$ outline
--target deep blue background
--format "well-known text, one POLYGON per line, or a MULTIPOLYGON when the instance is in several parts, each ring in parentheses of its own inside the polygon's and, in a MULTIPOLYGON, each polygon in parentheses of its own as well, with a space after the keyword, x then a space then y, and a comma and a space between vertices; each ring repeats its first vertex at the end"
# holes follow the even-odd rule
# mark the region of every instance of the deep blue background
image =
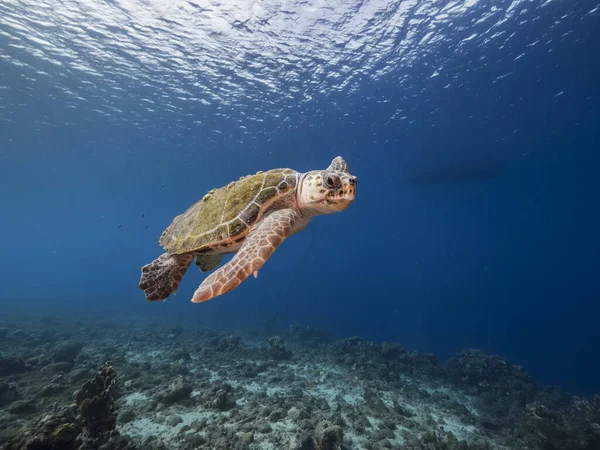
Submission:
MULTIPOLYGON (((531 48, 527 45, 539 33, 545 32, 567 6, 562 3, 516 34, 509 49, 475 45, 454 58, 439 76, 430 78, 435 61, 425 58, 409 68, 391 72, 376 81, 365 80, 357 92, 316 96, 311 104, 289 109, 291 128, 270 117, 261 123, 248 123, 245 135, 212 109, 172 99, 191 118, 221 132, 204 136, 171 126, 168 113, 142 128, 94 113, 93 106, 72 110, 42 82, 25 95, 23 76, 27 69, 0 62, 3 89, 0 131, 1 308, 5 311, 21 308, 67 314, 70 310, 107 312, 121 319, 142 315, 200 320, 215 325, 242 327, 275 316, 283 327, 292 321, 325 328, 341 336, 358 335, 377 340, 397 340, 410 349, 434 352, 443 360, 466 346, 507 356, 543 382, 560 384, 569 391, 588 394, 600 392, 598 349, 600 345, 599 229, 600 121, 600 38, 598 14, 566 23, 552 31, 553 42, 531 48), (261 271, 258 280, 250 279, 231 294, 197 306, 188 301, 202 278, 192 266, 176 295, 165 303, 147 303, 137 286, 140 267, 161 254, 157 239, 170 220, 211 189, 251 172, 285 166, 301 171, 325 168, 337 154, 345 157, 359 181, 356 204, 340 215, 316 218, 308 229, 284 244, 261 271), (389 120, 399 107, 407 120, 389 120), (446 87, 459 74, 463 82, 446 87), (397 83, 406 75, 411 83, 397 83), (514 60, 524 50, 528 57, 514 60)), ((129 92, 118 105, 123 111, 137 111, 143 88, 124 82, 129 92)), ((572 2, 577 13, 591 10, 593 2, 572 2)))

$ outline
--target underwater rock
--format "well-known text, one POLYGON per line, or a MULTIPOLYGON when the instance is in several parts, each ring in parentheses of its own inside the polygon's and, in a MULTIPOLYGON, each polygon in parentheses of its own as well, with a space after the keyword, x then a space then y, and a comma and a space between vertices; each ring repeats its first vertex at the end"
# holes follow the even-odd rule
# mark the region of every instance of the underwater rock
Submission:
POLYGON ((344 441, 344 434, 341 427, 323 419, 312 430, 312 427, 305 427, 304 431, 299 432, 293 435, 289 440, 287 450, 342 450, 342 446, 344 441))
POLYGON ((0 341, 2 341, 6 339, 8 335, 9 330, 6 328, 0 328, 0 341))
POLYGON ((239 348, 241 344, 241 338, 238 336, 230 335, 221 339, 218 348, 223 351, 233 351, 239 348))
POLYGON ((334 345, 334 351, 339 355, 350 355, 361 352, 365 350, 370 348, 370 344, 363 338, 358 336, 350 337, 336 341, 334 345))
POLYGON ((264 364, 259 364, 249 361, 241 361, 236 365, 236 369, 238 370, 241 377, 243 378, 250 379, 255 378, 259 374, 267 370, 267 366, 264 364))
POLYGON ((286 349, 284 343, 284 339, 280 336, 274 336, 269 339, 269 353, 274 359, 281 360, 285 360, 291 358, 292 352, 286 349))
POLYGON ((41 396, 49 396, 60 392, 64 390, 64 386, 61 385, 56 383, 50 383, 46 385, 42 388, 41 396))
POLYGON ((184 380, 183 376, 177 376, 171 383, 165 392, 158 395, 157 400, 167 405, 170 405, 175 403, 184 401, 189 399, 189 396, 193 390, 192 386, 184 380))
POLYGON ((244 446, 248 446, 252 443, 254 442, 254 433, 252 432, 246 432, 242 434, 241 439, 241 444, 244 446))
POLYGON ((287 417, 294 422, 298 422, 309 417, 308 413, 304 410, 297 407, 297 406, 293 406, 287 410, 287 417))
POLYGON ((389 408, 383 402, 378 394, 372 389, 366 388, 363 394, 363 399, 366 407, 373 413, 377 416, 381 416, 386 414, 389 412, 389 408))
POLYGON ((334 361, 347 367, 366 373, 375 378, 385 377, 391 373, 395 373, 395 377, 399 377, 399 371, 390 370, 385 359, 381 355, 380 347, 360 337, 354 336, 336 341, 331 346, 332 357, 334 361), (377 374, 377 368, 381 370, 377 374))
POLYGON ((80 381, 89 377, 89 370, 84 368, 73 369, 69 374, 69 378, 70 382, 73 382, 80 381))
POLYGON ((361 370, 365 376, 389 382, 400 382, 402 375, 409 375, 432 379, 438 377, 443 373, 443 369, 434 355, 406 351, 400 344, 385 342, 378 346, 358 336, 354 336, 334 342, 331 347, 333 359, 343 365, 361 370))
POLYGON ((395 400, 394 399, 393 405, 393 409, 395 413, 403 417, 408 418, 413 417, 416 415, 412 410, 401 404, 395 400))
MULTIPOLYGON (((518 416, 526 404, 534 400, 539 393, 538 388, 520 366, 514 366, 505 358, 493 355, 487 355, 477 349, 465 349, 447 362, 445 368, 449 381, 471 395, 478 397, 479 417, 479 422, 482 428, 488 430, 497 430, 505 428, 515 428, 518 424, 518 416)), ((555 407, 560 407, 559 403, 555 403, 555 407)))
POLYGON ((191 448, 196 449, 200 449, 207 448, 202 446, 206 443, 206 438, 202 435, 196 433, 190 432, 192 433, 186 433, 180 438, 191 448))
POLYGON ((29 369, 28 368, 24 360, 18 357, 10 356, 4 359, 0 354, 0 377, 2 377, 25 372, 29 369))
POLYGON ((33 423, 22 428, 15 437, 7 442, 2 450, 30 450, 61 449, 69 450, 75 448, 75 440, 81 431, 81 426, 77 423, 76 414, 76 407, 71 405, 49 414, 45 414, 33 423))
POLYGON ((211 386, 201 394, 201 401, 207 408, 216 409, 221 411, 225 411, 235 407, 236 403, 233 387, 229 383, 218 380, 209 385, 211 386))
POLYGON ((176 414, 173 414, 169 416, 166 421, 166 424, 171 427, 174 427, 183 422, 183 420, 180 416, 176 414))
POLYGON ((384 358, 393 358, 406 353, 406 351, 403 346, 397 343, 383 342, 381 346, 381 353, 384 358))
POLYGON ((1 448, 5 450, 67 450, 108 449, 131 450, 135 449, 134 444, 128 439, 120 436, 113 426, 109 429, 100 430, 89 428, 90 423, 77 416, 77 406, 73 404, 68 404, 49 413, 45 413, 35 421, 21 428, 18 433, 1 448))
POLYGON ((18 329, 12 332, 12 337, 16 339, 25 339, 29 337, 29 335, 25 330, 21 329, 18 329))
POLYGON ((315 447, 316 450, 341 450, 343 441, 343 432, 340 426, 331 424, 330 422, 325 421, 321 421, 316 426, 314 435, 315 447))
POLYGON ((457 384, 464 385, 475 386, 484 381, 491 385, 502 375, 512 373, 512 367, 507 359, 496 356, 487 355, 477 349, 465 349, 447 361, 446 366, 446 370, 449 376, 450 380, 457 384))
POLYGON ((185 350, 181 349, 175 349, 171 354, 171 359, 178 361, 180 360, 189 361, 191 360, 191 356, 189 352, 185 350))
MULTIPOLYGON (((408 374, 412 376, 418 376, 423 378, 436 379, 442 378, 445 374, 442 366, 434 355, 430 353, 421 354, 415 351, 404 351, 396 354, 393 358, 385 358, 390 361, 390 366, 387 367, 398 373, 408 374)), ((382 374, 382 378, 388 378, 388 377, 382 374)))
POLYGON ((26 365, 30 366, 33 368, 35 368, 39 363, 39 357, 30 357, 32 358, 27 358, 25 361, 26 365))
POLYGON ((9 404, 13 402, 17 399, 18 395, 17 390, 15 387, 4 382, 4 383, 0 382, 0 407, 9 404))
POLYGON ((241 343, 241 338, 238 336, 230 335, 225 337, 214 336, 208 340, 208 344, 212 347, 221 352, 231 352, 237 350, 241 343))
POLYGON ((185 375, 189 373, 189 367, 181 360, 179 360, 174 362, 169 366, 169 370, 174 374, 181 375, 185 375))
POLYGON ((34 403, 30 401, 26 400, 17 400, 8 406, 7 411, 13 414, 21 414, 30 412, 35 411, 36 407, 34 403))
POLYGON ((537 402, 527 405, 522 415, 518 421, 518 433, 524 437, 524 441, 533 448, 556 450, 568 449, 573 450, 587 450, 600 448, 600 395, 590 400, 575 397, 572 402, 567 408, 561 409, 549 408, 537 402))
POLYGON ((56 373, 62 372, 63 373, 68 373, 72 368, 72 363, 66 362, 54 362, 56 363, 51 363, 47 365, 42 368, 42 371, 56 373))
POLYGON ((55 342, 57 339, 57 332, 54 330, 50 330, 46 329, 41 333, 30 334, 26 340, 22 344, 25 346, 32 348, 43 345, 47 346, 47 344, 55 342))
POLYGON ((286 413, 282 408, 278 408, 276 409, 270 413, 268 417, 271 423, 279 422, 280 421, 286 416, 286 413))
POLYGON ((113 356, 119 353, 119 347, 115 345, 105 345, 107 346, 103 346, 100 350, 100 352, 103 356, 108 357, 113 356))
POLYGON ((287 450, 315 450, 315 446, 314 441, 311 435, 307 432, 301 432, 303 433, 298 433, 291 438, 287 448, 287 450))
POLYGON ((255 428, 258 433, 260 433, 267 434, 272 432, 272 428, 270 424, 266 421, 264 420, 260 420, 255 423, 255 428))
POLYGON ((132 421, 137 417, 136 412, 132 409, 126 409, 120 413, 118 417, 118 422, 121 423, 128 423, 132 421))
POLYGON ((65 341, 57 344, 54 349, 52 358, 54 362, 62 362, 73 363, 82 349, 82 344, 78 342, 74 341, 65 341))
POLYGON ((409 448, 428 449, 461 450, 491 450, 489 443, 469 442, 459 439, 450 432, 442 431, 435 431, 431 430, 426 432, 415 438, 412 438, 405 443, 409 448))
POLYGON ((476 349, 465 349, 447 361, 445 368, 450 381, 474 394, 487 396, 487 404, 504 402, 506 408, 511 405, 523 405, 527 402, 532 400, 537 391, 537 387, 523 370, 522 367, 513 365, 505 358, 494 355, 487 355, 476 349))

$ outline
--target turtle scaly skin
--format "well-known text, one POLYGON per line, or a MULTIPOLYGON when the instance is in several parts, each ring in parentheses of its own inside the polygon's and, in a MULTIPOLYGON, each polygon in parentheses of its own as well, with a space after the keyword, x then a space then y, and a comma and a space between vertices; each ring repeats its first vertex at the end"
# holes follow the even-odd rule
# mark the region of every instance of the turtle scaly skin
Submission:
POLYGON ((284 239, 304 229, 313 216, 342 211, 352 203, 355 197, 356 177, 350 174, 346 162, 340 157, 336 157, 327 169, 302 174, 290 169, 276 169, 244 177, 221 188, 212 190, 185 212, 175 218, 160 238, 160 243, 166 252, 153 262, 143 267, 139 285, 149 301, 163 300, 176 290, 183 276, 194 258, 201 271, 209 271, 216 268, 224 254, 238 252, 231 261, 207 277, 195 293, 192 301, 201 302, 230 291, 236 287, 251 274, 255 275, 284 239))

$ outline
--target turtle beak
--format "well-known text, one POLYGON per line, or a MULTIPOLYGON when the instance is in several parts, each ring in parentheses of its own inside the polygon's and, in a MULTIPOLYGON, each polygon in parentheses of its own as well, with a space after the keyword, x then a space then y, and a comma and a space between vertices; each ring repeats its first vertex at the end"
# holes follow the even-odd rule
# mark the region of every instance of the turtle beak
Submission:
POLYGON ((343 200, 347 202, 346 207, 355 200, 355 196, 357 183, 357 176, 348 176, 344 181, 341 196, 343 200))

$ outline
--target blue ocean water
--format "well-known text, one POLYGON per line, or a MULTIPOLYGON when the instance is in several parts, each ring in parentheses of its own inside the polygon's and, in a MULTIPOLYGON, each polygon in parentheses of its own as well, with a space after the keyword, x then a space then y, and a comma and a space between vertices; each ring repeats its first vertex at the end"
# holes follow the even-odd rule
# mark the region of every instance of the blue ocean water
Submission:
POLYGON ((5 0, 0 5, 0 153, 1 309, 2 313, 105 314, 121 321, 144 317, 244 329, 273 318, 282 328, 295 321, 343 335, 401 342, 404 346, 446 359, 467 346, 503 355, 542 381, 575 393, 592 394, 598 391, 600 221, 597 210, 600 154, 600 3, 593 1, 295 1, 74 1, 5 0), (191 268, 175 296, 162 303, 149 303, 137 286, 141 267, 162 253, 157 239, 170 221, 209 191, 247 174, 282 166, 301 171, 324 169, 337 154, 343 156, 359 180, 356 202, 341 214, 315 218, 309 228, 284 243, 259 273, 229 294, 199 305, 188 301, 204 277, 191 268))

